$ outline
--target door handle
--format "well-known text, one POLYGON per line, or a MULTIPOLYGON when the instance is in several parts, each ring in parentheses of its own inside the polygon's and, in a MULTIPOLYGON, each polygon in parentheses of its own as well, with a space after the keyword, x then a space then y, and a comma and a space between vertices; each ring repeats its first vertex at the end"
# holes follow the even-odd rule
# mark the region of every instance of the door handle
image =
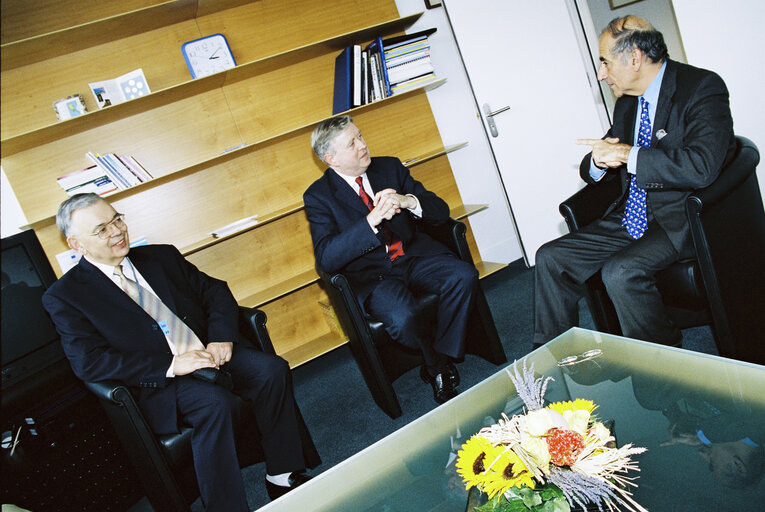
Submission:
POLYGON ((510 109, 510 106, 505 106, 496 110, 497 111, 492 111, 488 103, 484 103, 483 108, 484 114, 492 136, 494 137, 498 137, 498 133, 495 121, 494 121, 493 117, 497 115, 510 109))

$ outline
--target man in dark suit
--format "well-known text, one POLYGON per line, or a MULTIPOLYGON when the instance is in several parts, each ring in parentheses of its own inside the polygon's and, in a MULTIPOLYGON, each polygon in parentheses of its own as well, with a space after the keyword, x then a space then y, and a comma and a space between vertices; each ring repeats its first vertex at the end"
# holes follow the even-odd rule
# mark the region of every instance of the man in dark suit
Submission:
POLYGON ((589 183, 614 179, 621 180, 622 194, 607 210, 602 218, 581 229, 542 246, 536 254, 535 345, 543 344, 577 323, 577 301, 582 295, 582 283, 599 270, 616 310, 624 336, 678 346, 682 335, 666 315, 654 278, 655 273, 692 252, 689 229, 684 210, 684 201, 693 190, 707 186, 717 178, 722 167, 731 160, 735 147, 727 90, 721 78, 712 72, 669 60, 662 34, 640 17, 626 16, 612 21, 600 36, 600 65, 598 78, 607 82, 617 98, 612 126, 603 139, 580 139, 577 143, 592 146, 592 152, 583 159, 580 170, 582 178, 589 183))
POLYGON ((441 403, 456 395, 459 376, 452 362, 464 357, 468 314, 473 305, 478 276, 474 267, 460 260, 445 247, 425 234, 416 231, 417 222, 442 222, 448 219, 449 209, 445 202, 414 179, 398 159, 390 157, 371 157, 366 143, 350 116, 341 116, 325 120, 314 129, 311 141, 315 154, 330 167, 304 194, 304 203, 311 231, 317 265, 326 272, 343 272, 347 277, 365 311, 381 322, 392 338, 403 345, 422 351, 424 362, 420 376, 433 387, 435 400, 441 403), (414 327, 418 311, 412 292, 418 290, 434 293, 439 296, 438 316, 433 341, 414 327))
POLYGON ((225 282, 210 277, 185 260, 174 246, 150 245, 130 249, 128 232, 123 215, 96 194, 77 194, 61 204, 56 220, 70 247, 83 255, 78 264, 52 285, 42 299, 61 337, 61 342, 75 374, 84 381, 119 380, 137 391, 138 403, 156 434, 178 433, 180 422, 192 426, 193 459, 203 503, 207 511, 246 511, 248 507, 234 444, 232 392, 253 404, 267 465, 266 488, 273 499, 306 480, 305 467, 319 462, 305 460, 304 453, 316 456, 311 442, 301 442, 299 413, 294 401, 289 367, 284 360, 238 342, 238 306, 225 282), (222 369, 230 374, 234 390, 193 377, 199 369, 222 369))

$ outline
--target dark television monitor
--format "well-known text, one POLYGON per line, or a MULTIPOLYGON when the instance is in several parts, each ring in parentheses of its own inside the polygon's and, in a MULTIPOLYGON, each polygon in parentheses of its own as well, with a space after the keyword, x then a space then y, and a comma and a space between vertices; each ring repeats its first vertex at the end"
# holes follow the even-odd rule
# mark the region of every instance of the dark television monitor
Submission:
POLYGON ((55 327, 42 306, 41 299, 44 292, 57 278, 33 230, 28 230, 2 239, 1 244, 0 266, 2 270, 2 293, 1 298, 2 322, 1 326, 2 338, 0 357, 2 364, 2 388, 4 393, 14 386, 65 358, 55 327))

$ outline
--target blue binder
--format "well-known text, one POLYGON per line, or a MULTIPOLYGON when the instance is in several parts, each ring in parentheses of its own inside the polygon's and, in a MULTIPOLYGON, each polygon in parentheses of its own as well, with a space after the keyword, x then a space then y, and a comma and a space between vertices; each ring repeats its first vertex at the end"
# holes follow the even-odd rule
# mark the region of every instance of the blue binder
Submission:
POLYGON ((378 37, 367 46, 365 50, 369 50, 371 54, 377 53, 379 55, 383 77, 383 85, 386 92, 385 96, 388 97, 392 95, 391 89, 387 73, 387 66, 385 62, 385 57, 382 38, 378 37))
POLYGON ((334 93, 333 100, 333 115, 351 109, 353 105, 352 101, 353 93, 353 48, 348 46, 335 59, 334 93))

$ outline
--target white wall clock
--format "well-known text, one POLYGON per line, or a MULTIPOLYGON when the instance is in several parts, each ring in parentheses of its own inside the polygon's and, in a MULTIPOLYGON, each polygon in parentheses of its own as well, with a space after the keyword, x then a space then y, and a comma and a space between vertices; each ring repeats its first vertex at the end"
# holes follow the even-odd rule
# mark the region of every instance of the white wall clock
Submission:
POLYGON ((182 45, 181 50, 193 78, 200 78, 206 76, 235 67, 236 63, 226 39, 222 34, 219 33, 186 42, 182 45))

